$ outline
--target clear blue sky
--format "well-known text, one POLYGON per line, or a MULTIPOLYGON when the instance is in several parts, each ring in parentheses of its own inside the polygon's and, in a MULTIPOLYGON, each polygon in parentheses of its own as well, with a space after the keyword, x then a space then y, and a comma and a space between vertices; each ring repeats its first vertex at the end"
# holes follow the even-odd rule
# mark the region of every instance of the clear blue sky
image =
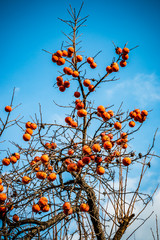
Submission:
MULTIPOLYGON (((159 126, 160 107, 159 109, 160 96, 159 92, 160 88, 159 76, 160 76, 159 60, 160 50, 159 46, 160 38, 159 24, 160 20, 159 13, 159 1, 114 1, 114 6, 112 1, 89 1, 84 1, 84 5, 81 16, 90 15, 87 22, 87 27, 80 29, 83 33, 81 46, 84 51, 83 56, 92 56, 100 50, 103 50, 96 60, 98 65, 97 69, 90 71, 88 66, 88 77, 97 77, 97 73, 104 74, 106 66, 111 63, 113 56, 115 56, 112 41, 122 47, 128 41, 129 48, 140 45, 136 50, 131 52, 128 66, 120 71, 116 76, 120 78, 119 82, 110 83, 101 89, 99 89, 91 96, 96 97, 97 104, 115 104, 115 109, 119 107, 120 102, 124 100, 124 109, 130 109, 137 107, 154 110, 150 116, 151 121, 147 123, 150 138, 155 128, 159 126)), ((26 118, 38 111, 38 103, 41 103, 44 115, 50 116, 54 119, 59 109, 52 104, 53 99, 60 103, 69 102, 73 99, 74 88, 72 86, 64 93, 62 93, 52 87, 56 80, 57 72, 60 69, 50 61, 51 55, 46 53, 41 50, 42 48, 55 53, 61 46, 61 42, 66 39, 61 31, 69 32, 69 30, 65 25, 56 18, 60 17, 66 19, 69 17, 67 10, 70 4, 77 9, 81 6, 81 1, 66 0, 58 1, 49 0, 43 1, 7 1, 0 1, 0 27, 1 31, 0 46, 0 87, 1 91, 0 98, 1 107, 7 105, 10 99, 13 87, 17 88, 15 103, 23 103, 19 110, 26 118)))
MULTIPOLYGON (((88 77, 97 76, 97 73, 104 74, 106 66, 111 63, 113 56, 115 56, 112 41, 121 47, 128 41, 129 48, 139 45, 140 47, 131 52, 128 66, 120 71, 116 76, 121 78, 118 82, 110 83, 97 90, 92 96, 96 101, 95 105, 103 104, 108 105, 115 104, 115 111, 123 100, 124 102, 124 108, 132 110, 134 107, 148 110, 153 109, 141 132, 137 137, 139 141, 134 143, 139 151, 144 151, 152 139, 155 129, 160 126, 159 122, 160 114, 160 72, 159 63, 160 49, 159 45, 160 41, 160 17, 159 13, 160 5, 159 1, 134 0, 128 1, 111 1, 101 0, 97 1, 85 0, 81 16, 90 15, 87 22, 87 27, 80 30, 83 32, 81 47, 85 52, 81 55, 88 56, 92 56, 100 50, 104 50, 96 59, 98 66, 96 70, 89 71, 88 77)), ((64 117, 64 112, 59 113, 58 109, 52 102, 53 99, 61 104, 68 103, 73 100, 74 89, 72 87, 63 94, 53 87, 59 68, 51 62, 51 56, 40 49, 44 49, 53 52, 61 48, 61 43, 65 38, 61 31, 69 32, 69 29, 61 22, 57 18, 69 19, 67 9, 70 4, 77 9, 81 6, 81 0, 73 1, 63 0, 59 1, 49 0, 42 1, 38 0, 30 0, 26 1, 18 0, 0 0, 0 28, 1 32, 0 45, 0 106, 3 108, 0 111, 1 117, 5 116, 3 109, 5 105, 9 104, 13 87, 17 88, 15 99, 15 104, 22 103, 18 110, 13 115, 20 111, 26 120, 38 110, 38 103, 42 103, 42 109, 45 119, 49 118, 51 123, 56 118, 59 120, 64 117)), ((153 176, 151 180, 154 184, 159 177, 159 166, 158 161, 154 161, 152 169, 153 176)), ((159 154, 160 139, 158 133, 155 151, 159 154)), ((16 136, 12 136, 14 140, 16 136)))

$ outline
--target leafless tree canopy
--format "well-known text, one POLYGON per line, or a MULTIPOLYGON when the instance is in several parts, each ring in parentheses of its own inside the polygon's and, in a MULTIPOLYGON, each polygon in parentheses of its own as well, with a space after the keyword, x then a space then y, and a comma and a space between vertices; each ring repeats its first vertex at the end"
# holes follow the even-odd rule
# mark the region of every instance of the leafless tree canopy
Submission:
MULTIPOLYGON (((96 88, 101 87, 106 87, 108 81, 117 81, 116 72, 121 70, 127 62, 127 56, 135 47, 129 49, 127 43, 120 49, 114 44, 115 56, 108 65, 108 69, 104 71, 104 75, 90 79, 87 73, 88 65, 94 72, 97 64, 95 59, 100 52, 89 58, 81 55, 81 34, 79 30, 85 25, 87 17, 80 17, 83 3, 78 12, 70 6, 68 11, 70 20, 59 19, 69 27, 70 34, 63 32, 67 40, 61 46, 61 50, 54 53, 44 49, 44 51, 52 56, 52 61, 59 66, 59 77, 54 85, 57 91, 65 91, 72 83, 77 84, 75 91, 76 100, 68 105, 61 106, 55 103, 58 107, 66 109, 66 117, 63 124, 44 122, 40 104, 39 112, 26 124, 17 113, 17 119, 12 119, 12 111, 18 111, 13 103, 14 93, 10 104, 13 110, 6 112, 6 119, 0 118, 0 130, 1 144, 4 140, 3 135, 4 131, 9 131, 9 127, 22 128, 21 144, 13 143, 16 152, 12 155, 8 149, 0 149, 1 154, 0 217, 2 221, 0 235, 2 239, 9 239, 13 240, 24 239, 59 239, 63 240, 80 239, 116 240, 121 239, 127 228, 136 221, 152 199, 154 193, 150 195, 141 191, 141 184, 146 172, 150 167, 152 158, 156 157, 152 151, 154 146, 156 132, 153 137, 153 141, 145 154, 138 153, 129 146, 135 132, 140 131, 144 121, 148 121, 147 116, 150 112, 134 109, 125 113, 121 105, 118 110, 113 112, 113 106, 98 106, 90 100, 90 95, 96 96, 96 88), (140 170, 137 188, 131 191, 128 187, 130 168, 136 165, 140 170), (139 214, 135 213, 136 204, 143 203, 139 214), (42 196, 49 201, 45 204, 41 203, 42 196), (68 209, 64 207, 64 203, 71 204, 68 209)), ((152 232, 151 236, 156 240, 156 235, 152 232)), ((147 220, 143 218, 141 225, 147 220)), ((137 229, 127 238, 128 240, 137 229)))

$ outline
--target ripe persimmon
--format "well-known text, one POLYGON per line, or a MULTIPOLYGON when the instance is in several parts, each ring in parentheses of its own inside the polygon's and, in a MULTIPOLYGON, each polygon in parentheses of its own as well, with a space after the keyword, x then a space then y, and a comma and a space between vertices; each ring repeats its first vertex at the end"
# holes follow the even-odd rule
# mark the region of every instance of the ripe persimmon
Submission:
POLYGON ((78 125, 78 123, 74 121, 71 122, 71 127, 77 127, 78 125))
POLYGON ((68 152, 69 155, 73 155, 74 154, 74 150, 73 149, 69 149, 68 152))
POLYGON ((47 206, 41 207, 42 212, 48 212, 50 209, 49 205, 45 205, 47 206))
POLYGON ((77 170, 77 164, 75 163, 71 163, 67 165, 67 169, 69 172, 73 172, 77 170))
POLYGON ((10 163, 10 159, 9 158, 5 158, 2 160, 2 164, 6 166, 8 166, 10 163))
POLYGON ((114 127, 116 130, 120 130, 122 127, 121 123, 120 122, 116 122, 114 123, 114 127))
POLYGON ((26 133, 30 134, 31 136, 33 134, 33 130, 31 128, 27 128, 25 132, 26 133))
POLYGON ((89 87, 89 86, 91 83, 89 79, 85 79, 83 82, 83 84, 85 87, 89 87))
POLYGON ((70 158, 66 158, 68 159, 64 159, 66 160, 64 161, 66 165, 69 165, 71 162, 70 158))
POLYGON ((134 109, 134 112, 136 112, 136 114, 140 114, 141 113, 140 109, 134 109))
POLYGON ((6 106, 5 109, 6 112, 11 112, 12 111, 12 107, 10 106, 6 106))
POLYGON ((61 50, 58 50, 56 53, 56 54, 58 57, 62 57, 63 54, 61 50))
POLYGON ((80 206, 80 211, 87 212, 89 211, 89 205, 85 203, 82 203, 80 206))
POLYGON ((73 71, 72 76, 74 77, 78 77, 79 76, 79 72, 77 71, 73 71))
POLYGON ((109 113, 107 112, 103 112, 101 115, 104 121, 108 121, 111 117, 109 113))
POLYGON ((127 138, 128 136, 126 132, 122 132, 121 134, 121 138, 127 138))
POLYGON ((47 176, 47 174, 46 173, 42 171, 38 171, 36 174, 36 176, 37 178, 42 180, 46 178, 47 176))
POLYGON ((74 91, 74 96, 77 98, 79 98, 81 94, 79 93, 81 92, 76 91, 75 93, 74 91))
POLYGON ((89 91, 91 92, 95 91, 95 89, 94 85, 90 84, 88 88, 89 91))
POLYGON ((48 166, 48 171, 53 171, 53 167, 52 166, 48 166))
POLYGON ((58 61, 58 56, 54 54, 52 54, 52 60, 54 63, 58 61))
POLYGON ((23 136, 23 140, 25 141, 29 141, 31 139, 31 135, 27 133, 26 132, 23 136))
POLYGON ((17 153, 12 154, 17 158, 18 161, 20 159, 20 155, 21 154, 17 153))
POLYGON ((28 184, 31 180, 31 178, 27 176, 23 176, 25 177, 22 177, 22 181, 24 184, 28 184))
POLYGON ((125 157, 125 159, 124 157, 122 161, 124 166, 127 166, 131 164, 131 159, 129 157, 125 157))
POLYGON ((64 87, 66 86, 60 86, 59 89, 61 92, 64 92, 66 88, 64 87))
POLYGON ((102 142, 104 143, 106 141, 110 141, 110 139, 108 135, 105 135, 101 137, 102 142))
POLYGON ((19 216, 16 214, 14 214, 12 219, 14 220, 12 221, 18 222, 19 220, 19 216))
POLYGON ((122 51, 124 55, 125 54, 128 54, 129 53, 129 49, 126 47, 124 47, 122 51))
POLYGON ((69 47, 68 50, 69 53, 73 53, 74 52, 74 48, 73 47, 69 47))
POLYGON ((64 81, 64 86, 65 88, 69 88, 70 86, 70 82, 68 81, 64 81))
POLYGON ((17 158, 15 156, 11 156, 10 158, 10 162, 13 164, 15 164, 17 162, 17 158))
POLYGON ((101 105, 100 104, 97 108, 97 111, 101 113, 105 112, 105 107, 101 105))
POLYGON ((46 206, 48 203, 48 199, 46 197, 42 197, 39 199, 39 203, 40 207, 46 206))
POLYGON ((73 209, 71 207, 69 210, 65 209, 63 210, 65 214, 66 215, 71 215, 73 213, 73 209))
POLYGON ((35 123, 31 123, 30 127, 33 131, 34 130, 37 128, 37 124, 35 123))
POLYGON ((57 76, 56 80, 59 81, 63 82, 63 77, 61 76, 57 76))
POLYGON ((112 73, 113 71, 111 66, 107 66, 106 69, 107 73, 112 73))
POLYGON ((57 62, 57 65, 64 65, 65 63, 65 59, 61 57, 60 57, 57 62))
POLYGON ((58 148, 57 147, 57 144, 54 142, 51 143, 51 148, 54 149, 58 148))
POLYGON ((101 163, 103 159, 101 158, 103 157, 97 156, 96 156, 94 160, 95 160, 96 163, 101 163))
POLYGON ((147 116, 148 114, 149 113, 145 110, 142 110, 141 113, 142 116, 147 116))
POLYGON ((125 149, 128 147, 127 143, 126 143, 122 145, 122 148, 125 149))
POLYGON ((130 127, 134 127, 135 126, 135 122, 134 121, 130 121, 129 124, 130 127))
POLYGON ((92 57, 88 57, 87 60, 88 63, 91 64, 95 61, 94 60, 92 57))
POLYGON ((83 153, 86 154, 90 154, 91 153, 91 149, 88 145, 84 145, 82 149, 83 153))
POLYGON ((115 50, 118 55, 120 55, 122 53, 122 49, 119 47, 118 46, 115 50))
POLYGON ((55 173, 50 173, 47 178, 49 181, 54 181, 57 177, 55 173))
POLYGON ((84 108, 84 103, 82 102, 78 102, 76 105, 76 109, 79 110, 84 108))
POLYGON ((127 64, 127 62, 123 60, 120 62, 120 65, 121 67, 125 67, 127 64))
POLYGON ((108 150, 112 148, 113 147, 111 142, 109 141, 105 141, 103 145, 104 149, 108 150))
POLYGON ((83 156, 82 161, 84 164, 89 164, 91 160, 91 158, 89 157, 84 157, 83 156))
POLYGON ((105 169, 101 166, 97 166, 96 171, 98 175, 103 175, 105 173, 105 169))
POLYGON ((71 117, 66 117, 65 120, 66 123, 70 125, 71 125, 72 119, 71 117))
POLYGON ((72 52, 68 52, 68 56, 70 59, 73 55, 73 53, 72 52))
POLYGON ((71 204, 69 202, 65 202, 63 205, 63 209, 68 210, 71 208, 71 204))
POLYGON ((62 56, 65 57, 69 56, 68 55, 68 52, 65 50, 62 51, 62 56))
MULTIPOLYGON (((72 75, 73 74, 73 70, 72 69, 68 67, 67 74, 68 75, 72 75)), ((77 73, 78 73, 78 72, 77 71, 77 73)))
POLYGON ((92 146, 92 150, 95 152, 100 152, 101 150, 101 146, 99 144, 95 144, 92 146))
POLYGON ((98 65, 94 62, 90 64, 90 67, 93 69, 95 69, 97 66, 98 65))
POLYGON ((4 188, 3 185, 0 185, 0 192, 3 192, 4 188))
POLYGON ((111 66, 112 68, 113 73, 114 72, 118 72, 119 70, 119 66, 117 62, 113 62, 111 66))
POLYGON ((26 128, 30 128, 31 122, 29 121, 25 124, 26 128))
POLYGON ((81 62, 83 59, 84 58, 80 55, 77 55, 76 59, 77 57, 77 62, 81 62))
POLYGON ((41 157, 41 161, 44 163, 48 162, 49 160, 49 156, 47 154, 43 154, 41 157))
POLYGON ((85 165, 82 160, 80 160, 77 162, 77 166, 80 168, 84 167, 85 165))
POLYGON ((46 144, 45 142, 45 146, 47 149, 51 149, 51 144, 47 142, 46 144))
POLYGON ((77 111, 77 115, 80 117, 85 117, 87 115, 87 111, 85 109, 81 109, 77 111))
POLYGON ((111 110, 108 111, 108 112, 112 118, 114 116, 114 112, 111 110))
POLYGON ((65 67, 64 66, 63 71, 66 75, 68 73, 68 69, 70 68, 66 67, 65 67))
POLYGON ((39 205, 38 204, 34 204, 32 207, 32 211, 37 213, 38 212, 41 210, 39 205))
POLYGON ((0 193, 0 202, 4 202, 7 198, 7 195, 4 193, 0 193))
POLYGON ((127 60, 129 57, 129 55, 127 54, 123 54, 122 57, 123 60, 127 60))
POLYGON ((129 113, 129 114, 131 118, 134 118, 136 116, 136 112, 132 111, 129 113))

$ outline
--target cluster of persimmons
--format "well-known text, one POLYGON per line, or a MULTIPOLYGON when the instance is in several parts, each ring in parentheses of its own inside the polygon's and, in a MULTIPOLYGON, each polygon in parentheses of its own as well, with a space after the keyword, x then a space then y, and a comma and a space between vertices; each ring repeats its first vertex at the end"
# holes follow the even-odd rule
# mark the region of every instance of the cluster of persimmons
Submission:
MULTIPOLYGON (((105 174, 105 163, 109 164, 113 162, 113 160, 121 156, 121 150, 128 148, 128 133, 120 131, 122 128, 122 121, 115 120, 113 126, 114 131, 118 130, 117 134, 118 138, 114 140, 114 136, 111 132, 109 133, 104 131, 100 133, 98 141, 94 141, 90 144, 83 145, 81 149, 81 159, 74 161, 72 157, 75 153, 78 146, 76 143, 68 149, 67 155, 64 160, 64 164, 67 172, 74 173, 80 173, 84 167, 94 163, 96 164, 96 172, 99 176, 105 174), (102 159, 101 152, 107 152, 108 156, 103 157, 102 159)), ((57 173, 53 172, 53 167, 50 163, 50 156, 45 152, 40 156, 35 156, 30 165, 36 177, 41 180, 45 180, 51 182, 55 181, 57 177, 57 173), (42 165, 44 170, 40 170, 42 165)), ((65 64, 68 59, 72 57, 72 66, 73 66, 84 59, 81 55, 74 55, 74 47, 70 47, 66 50, 58 50, 56 53, 52 54, 52 61, 60 66, 65 64)), ((126 47, 122 49, 118 47, 114 50, 119 56, 118 60, 110 65, 106 67, 107 75, 119 71, 119 66, 124 67, 126 66, 129 55, 128 56, 130 50, 126 47)), ((70 88, 70 80, 63 81, 63 75, 70 75, 74 78, 80 78, 80 73, 76 70, 74 70, 70 67, 64 67, 62 75, 57 77, 57 85, 60 91, 64 92, 66 88, 70 88)), ((148 112, 144 110, 135 109, 130 112, 128 117, 129 123, 129 127, 134 127, 136 122, 143 123, 146 119, 148 112)), ((4 189, 1 178, 0 181, 0 213, 3 217, 6 212, 13 209, 13 204, 9 202, 5 203, 7 199, 7 195, 3 193, 4 189)), ((80 100, 81 94, 79 91, 74 92, 75 102, 75 110, 77 110, 77 116, 82 118, 87 116, 88 112, 83 100, 80 100)), ((113 110, 109 110, 100 104, 95 112, 95 114, 105 122, 113 120, 115 116, 113 110)), ((46 197, 41 197, 38 202, 32 205, 32 211, 36 213, 40 211, 47 212, 50 210, 50 206, 46 197)), ((25 125, 26 130, 23 136, 23 141, 28 141, 30 140, 34 130, 37 128, 37 124, 29 121, 25 125)), ((7 167, 10 163, 15 164, 20 158, 20 153, 15 153, 10 156, 3 159, 1 163, 7 167)), ((72 128, 78 128, 78 123, 71 116, 65 117, 65 122, 72 128)), ((82 87, 87 87, 89 92, 93 92, 95 90, 95 86, 91 84, 91 79, 84 79, 83 82, 82 87)), ((63 205, 63 210, 66 215, 72 214, 73 212, 70 202, 65 202, 63 205)), ((57 147, 56 142, 47 142, 44 146, 47 151, 50 150, 54 151, 57 147)), ((126 166, 130 165, 132 161, 130 157, 125 154, 122 160, 122 164, 126 166)), ((88 57, 85 62, 91 65, 89 66, 93 69, 97 67, 97 65, 92 57, 88 57)), ((80 206, 80 211, 89 212, 89 205, 86 203, 82 203, 80 206)), ((33 180, 25 174, 22 178, 22 184, 28 184, 33 180)), ((6 106, 5 111, 9 113, 13 110, 11 106, 6 106)), ((12 217, 15 222, 19 221, 19 218, 16 214, 12 217)))

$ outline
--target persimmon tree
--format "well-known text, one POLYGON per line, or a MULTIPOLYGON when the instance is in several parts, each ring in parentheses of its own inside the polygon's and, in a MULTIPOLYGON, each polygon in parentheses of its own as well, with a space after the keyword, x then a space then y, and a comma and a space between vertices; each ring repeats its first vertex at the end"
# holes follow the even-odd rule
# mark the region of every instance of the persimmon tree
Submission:
MULTIPOLYGON (((101 75, 91 79, 87 74, 88 67, 94 70, 98 65, 95 58, 99 53, 94 56, 80 55, 79 29, 86 23, 87 17, 80 18, 83 3, 78 13, 70 5, 70 20, 62 20, 71 30, 70 34, 64 33, 67 38, 66 45, 62 44, 61 49, 52 53, 46 50, 47 53, 51 54, 53 63, 60 69, 55 82, 56 91, 61 91, 63 95, 68 90, 71 84, 75 85, 75 92, 69 93, 74 96, 74 102, 67 106, 61 106, 56 103, 60 108, 65 108, 66 112, 63 124, 44 122, 41 107, 38 115, 31 119, 26 123, 18 118, 11 120, 13 105, 13 97, 10 105, 5 107, 6 114, 6 120, 1 120, 0 135, 3 142, 3 133, 7 127, 15 124, 22 129, 22 133, 19 137, 22 144, 14 143, 15 151, 12 155, 8 149, 1 150, 0 203, 0 217, 2 221, 1 234, 1 239, 94 239, 102 240, 109 239, 119 240, 133 222, 137 220, 152 199, 150 195, 141 191, 141 184, 147 170, 150 166, 151 158, 156 157, 152 151, 154 146, 155 134, 151 145, 145 154, 138 153, 129 146, 135 132, 140 131, 150 112, 142 109, 132 109, 125 113, 120 105, 116 111, 112 106, 97 105, 91 101, 90 96, 96 96, 97 87, 106 86, 107 82, 116 80, 116 73, 126 66, 130 54, 132 58, 132 51, 135 47, 129 48, 127 44, 122 47, 118 47, 114 44, 115 55, 101 75), (135 165, 141 168, 137 189, 128 190, 128 177, 130 173, 130 168, 135 165), (135 212, 136 206, 141 202, 143 206, 139 213, 135 212)), ((132 236, 131 232, 127 240, 132 236)), ((147 220, 143 219, 142 224, 147 220)))

